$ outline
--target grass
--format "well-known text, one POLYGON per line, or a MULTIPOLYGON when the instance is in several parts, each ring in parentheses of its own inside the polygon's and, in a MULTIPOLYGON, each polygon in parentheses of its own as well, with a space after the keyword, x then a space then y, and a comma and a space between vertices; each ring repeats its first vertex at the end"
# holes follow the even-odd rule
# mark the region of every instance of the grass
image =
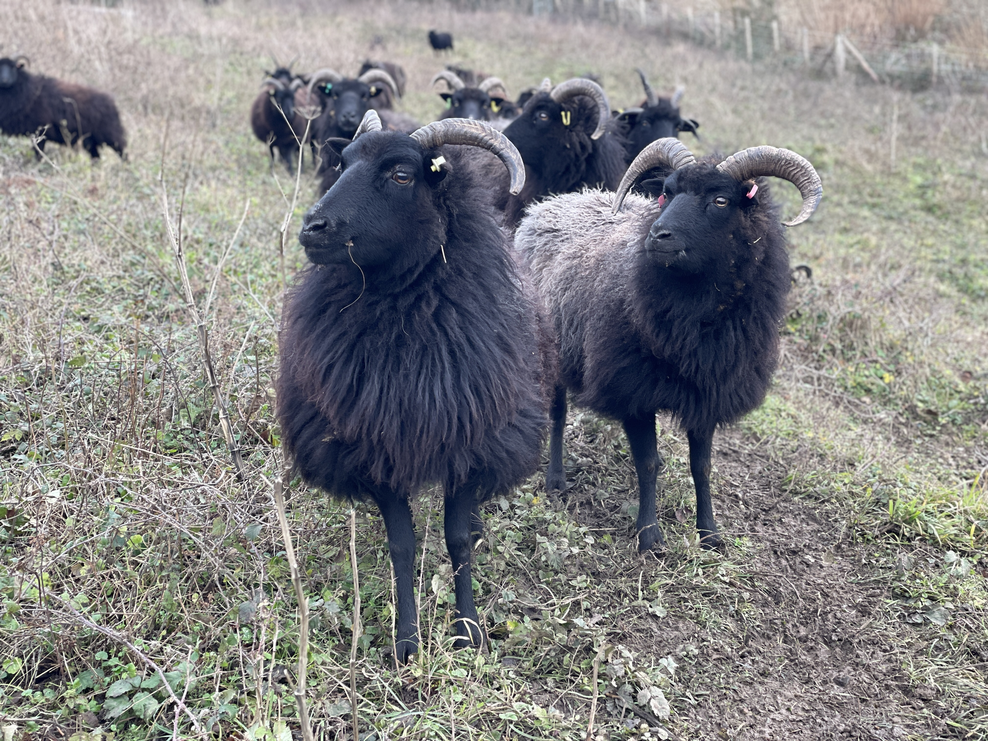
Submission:
MULTIPOLYGON (((294 186, 250 134, 246 113, 272 55, 353 73, 366 55, 401 60, 410 76, 405 110, 425 121, 443 109, 426 84, 441 64, 424 43, 428 27, 448 27, 458 38, 456 60, 502 77, 513 93, 532 83, 596 71, 615 104, 627 105, 642 96, 634 67, 643 65, 657 92, 687 82, 683 113, 702 122, 703 142, 686 141, 698 154, 769 143, 809 156, 824 178, 825 198, 815 219, 790 233, 793 261, 812 270, 794 289, 775 387, 763 406, 714 442, 715 508, 731 544, 725 555, 697 549, 685 438, 664 419, 659 448, 666 461, 659 511, 671 550, 663 559, 636 555, 632 540, 637 501, 633 467, 620 425, 574 409, 567 429, 568 494, 547 498, 539 476, 490 503, 484 540, 476 553, 475 594, 492 640, 486 652, 451 651, 452 575, 442 538, 438 495, 426 491, 417 505, 423 650, 408 668, 391 666, 392 604, 390 562, 378 514, 358 509, 354 586, 347 507, 292 482, 287 507, 310 611, 309 714, 322 738, 349 737, 353 716, 348 693, 356 596, 361 606, 356 668, 359 730, 384 738, 586 738, 592 712, 594 738, 979 738, 988 734, 985 660, 988 521, 988 371, 984 364, 988 303, 984 98, 947 90, 918 94, 803 77, 797 69, 741 65, 736 59, 627 29, 454 10, 450 6, 242 3, 124 3, 110 8, 43 0, 14 8, 6 24, 37 70, 111 90, 131 137, 127 163, 55 148, 35 163, 26 139, 0 137, 0 720, 13 740, 186 737, 285 738, 299 729, 292 689, 301 634, 285 550, 271 505, 271 485, 285 467, 273 414, 280 295, 304 261, 292 238, 315 189, 306 170, 281 255, 281 234, 294 186), (239 480, 223 437, 169 235, 180 223, 192 296, 208 327, 211 355, 248 476, 239 480)), ((799 197, 782 183, 774 192, 793 211, 799 197)))

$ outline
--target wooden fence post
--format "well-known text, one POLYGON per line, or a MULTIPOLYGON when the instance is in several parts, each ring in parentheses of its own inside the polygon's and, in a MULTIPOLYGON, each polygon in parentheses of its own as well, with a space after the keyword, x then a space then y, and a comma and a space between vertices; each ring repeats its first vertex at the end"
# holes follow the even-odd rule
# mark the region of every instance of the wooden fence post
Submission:
POLYGON ((809 66, 810 62, 810 53, 808 28, 804 27, 801 29, 802 45, 803 57, 805 66, 809 66))
POLYGON ((779 54, 780 50, 780 42, 779 25, 777 20, 771 20, 771 28, 773 44, 773 50, 775 54, 779 54))
POLYGON ((715 11, 713 16, 714 28, 715 48, 720 49, 721 47, 721 20, 719 11, 715 11))
POLYGON ((839 78, 844 76, 846 66, 846 55, 843 41, 843 37, 840 33, 835 36, 834 47, 835 67, 836 73, 839 78))
POLYGON ((934 42, 931 48, 931 62, 932 66, 931 75, 931 86, 936 85, 938 74, 939 52, 939 48, 938 44, 934 42))
POLYGON ((744 21, 744 28, 746 48, 746 55, 748 62, 753 62, 753 47, 752 42, 751 21, 750 17, 745 16, 744 21))

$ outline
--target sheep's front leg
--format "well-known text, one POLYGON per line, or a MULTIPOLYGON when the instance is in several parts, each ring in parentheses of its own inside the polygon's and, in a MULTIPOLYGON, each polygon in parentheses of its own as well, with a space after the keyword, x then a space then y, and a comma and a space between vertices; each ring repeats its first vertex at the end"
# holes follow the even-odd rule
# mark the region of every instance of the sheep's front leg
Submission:
POLYGON ((657 443, 655 419, 654 414, 645 418, 631 417, 623 420, 623 425, 629 440, 639 484, 639 511, 637 521, 637 528, 639 543, 639 552, 644 552, 650 549, 660 550, 664 548, 665 542, 657 521, 656 512, 656 500, 657 478, 662 461, 657 451, 657 443))
POLYGON ((391 496, 381 496, 377 501, 386 526, 390 554, 394 570, 397 600, 397 619, 395 643, 396 659, 399 664, 406 664, 411 655, 418 651, 417 615, 413 587, 413 578, 415 547, 415 539, 412 516, 407 498, 395 493, 391 496))
POLYGON ((707 549, 720 549, 724 542, 719 534, 713 515, 710 485, 712 445, 714 430, 701 430, 691 430, 687 432, 689 445, 690 467, 696 491, 696 517, 701 546, 707 549))
POLYGON ((454 573, 454 584, 456 607, 456 629, 457 637, 453 645, 458 648, 470 646, 479 647, 483 642, 483 635, 473 597, 472 588, 471 566, 472 546, 474 541, 473 534, 477 528, 472 522, 475 511, 479 518, 479 511, 472 491, 459 489, 452 492, 447 491, 445 501, 445 538, 454 573))
POLYGON ((563 466, 563 437, 567 412, 566 388, 562 385, 556 388, 550 412, 552 424, 550 433, 549 456, 549 463, 546 475, 546 491, 561 491, 565 489, 565 474, 563 466))

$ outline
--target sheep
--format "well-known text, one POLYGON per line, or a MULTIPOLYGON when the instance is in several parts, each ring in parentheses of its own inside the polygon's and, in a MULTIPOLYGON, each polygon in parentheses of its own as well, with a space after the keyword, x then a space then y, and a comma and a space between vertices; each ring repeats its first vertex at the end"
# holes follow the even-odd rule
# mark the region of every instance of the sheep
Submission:
POLYGON ((78 141, 87 150, 93 160, 100 159, 99 147, 104 144, 110 146, 125 160, 126 137, 115 102, 111 96, 95 89, 45 76, 32 74, 27 69, 29 62, 25 56, 0 59, 0 131, 12 135, 36 136, 37 158, 48 140, 61 144, 75 145, 78 141))
POLYGON ((380 95, 372 98, 370 104, 373 109, 377 110, 380 116, 381 110, 392 110, 396 102, 404 96, 407 83, 407 74, 401 65, 393 62, 372 60, 368 59, 364 61, 358 73, 358 77, 373 69, 384 70, 395 83, 395 89, 393 95, 390 88, 385 87, 380 95))
POLYGON ((413 590, 414 535, 409 501, 422 486, 437 481, 444 486, 446 543, 453 563, 456 604, 456 647, 480 646, 484 638, 471 590, 471 544, 480 531, 479 504, 508 489, 537 469, 548 420, 548 398, 553 384, 552 345, 539 330, 536 293, 514 262, 509 240, 496 223, 489 183, 477 176, 470 152, 479 147, 493 152, 507 167, 513 192, 521 189, 525 171, 516 150, 501 134, 483 122, 450 119, 429 124, 409 135, 382 130, 376 112, 368 111, 354 141, 342 151, 343 172, 334 187, 305 215, 299 239, 312 263, 286 299, 281 335, 277 406, 283 441, 304 481, 340 498, 375 502, 384 518, 395 576, 397 600, 396 659, 403 664, 418 650, 417 619, 413 590))
MULTIPOLYGON (((435 86, 439 82, 445 82, 449 89, 438 93, 445 100, 447 108, 439 118, 467 118, 476 120, 495 121, 501 118, 502 107, 509 98, 504 83, 497 77, 488 77, 474 85, 466 83, 459 75, 448 69, 439 72, 432 78, 431 85, 435 86)), ((503 121, 505 126, 508 121, 503 121)))
POLYGON ((296 110, 299 91, 304 88, 303 82, 296 77, 288 85, 279 77, 269 76, 263 81, 261 91, 252 104, 250 118, 253 131, 257 138, 268 145, 271 165, 273 166, 276 148, 289 173, 294 173, 293 156, 297 151, 301 159, 301 147, 306 137, 306 120, 302 113, 296 110))
POLYGON ((698 128, 700 123, 692 119, 682 119, 679 106, 685 91, 685 87, 679 86, 670 98, 659 98, 650 86, 643 70, 636 69, 641 79, 646 95, 646 99, 641 106, 625 109, 616 116, 618 120, 624 127, 623 133, 626 140, 627 162, 631 162, 651 142, 665 137, 677 138, 679 132, 691 132, 699 140, 698 128))
POLYGON ((526 166, 526 187, 520 195, 509 199, 505 206, 505 221, 510 227, 517 225, 524 207, 532 201, 549 195, 571 192, 587 187, 601 186, 610 190, 616 188, 627 167, 623 142, 616 123, 612 120, 606 95, 599 85, 585 78, 574 78, 553 88, 549 79, 544 80, 539 90, 528 99, 520 115, 504 129, 504 134, 519 149, 526 166))
POLYGON ((342 77, 335 69, 325 68, 313 74, 308 86, 309 92, 318 91, 324 101, 321 114, 312 124, 313 140, 320 149, 321 160, 316 174, 320 176, 319 194, 327 192, 339 175, 337 168, 340 159, 332 149, 325 147, 325 143, 332 138, 352 139, 366 112, 370 109, 371 101, 389 88, 392 95, 397 96, 397 85, 388 73, 381 69, 368 70, 355 79, 342 77))
POLYGON ((438 55, 446 51, 453 52, 453 39, 451 33, 438 32, 432 29, 428 33, 429 44, 438 55))
POLYGON ((656 451, 656 412, 668 410, 686 431, 697 503, 696 524, 703 547, 720 548, 723 543, 714 519, 710 495, 711 448, 715 427, 733 422, 762 403, 778 360, 780 324, 785 314, 790 275, 785 236, 766 185, 751 179, 770 175, 794 182, 804 199, 800 214, 785 226, 797 225, 812 215, 822 196, 821 180, 810 163, 792 151, 770 147, 749 148, 716 164, 714 159, 697 162, 685 146, 671 137, 650 144, 633 162, 614 195, 597 190, 560 196, 532 206, 516 231, 515 247, 524 257, 555 324, 559 346, 560 378, 551 410, 550 461, 546 476, 547 490, 563 490, 562 438, 569 388, 576 404, 621 421, 627 434, 639 482, 638 542, 640 552, 664 547, 656 516, 656 477, 662 463, 656 451), (669 172, 658 200, 627 193, 639 176, 659 166, 669 172))

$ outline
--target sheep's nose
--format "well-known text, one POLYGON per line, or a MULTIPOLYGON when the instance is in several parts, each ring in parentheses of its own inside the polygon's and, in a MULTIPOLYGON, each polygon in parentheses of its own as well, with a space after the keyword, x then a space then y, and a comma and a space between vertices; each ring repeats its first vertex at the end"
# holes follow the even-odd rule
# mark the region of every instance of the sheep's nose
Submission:
POLYGON ((650 227, 649 234, 650 240, 654 241, 671 239, 673 233, 668 229, 664 227, 657 221, 650 227))

